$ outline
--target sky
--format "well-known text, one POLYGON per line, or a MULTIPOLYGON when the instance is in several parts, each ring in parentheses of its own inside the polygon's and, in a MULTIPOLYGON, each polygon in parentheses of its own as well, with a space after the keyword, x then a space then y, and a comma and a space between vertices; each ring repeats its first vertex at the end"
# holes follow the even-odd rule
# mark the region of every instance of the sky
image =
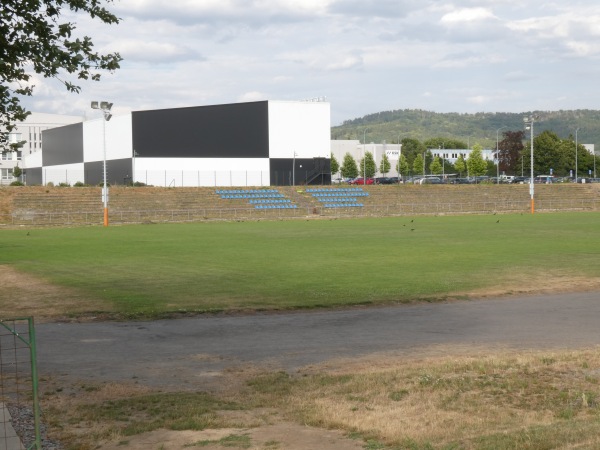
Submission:
POLYGON ((90 100, 111 100, 115 114, 144 110, 266 100, 303 100, 324 97, 331 105, 332 125, 381 111, 401 109, 420 109, 438 112, 518 112, 600 108, 600 3, 596 0, 547 1, 513 0, 466 0, 446 1, 424 0, 116 0, 106 6, 121 19, 120 24, 108 26, 81 14, 70 13, 64 17, 77 24, 76 34, 91 36, 98 52, 119 52, 123 58, 119 71, 103 74, 100 82, 83 82, 81 94, 68 94, 58 80, 34 77, 34 96, 24 103, 34 112, 96 116, 89 108, 90 100))

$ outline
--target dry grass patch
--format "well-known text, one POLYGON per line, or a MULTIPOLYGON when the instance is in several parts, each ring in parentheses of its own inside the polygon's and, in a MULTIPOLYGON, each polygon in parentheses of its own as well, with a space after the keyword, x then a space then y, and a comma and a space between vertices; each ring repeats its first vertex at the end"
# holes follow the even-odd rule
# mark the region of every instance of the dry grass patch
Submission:
POLYGON ((374 439, 391 447, 442 448, 522 448, 527 439, 529 448, 554 448, 580 442, 593 442, 600 445, 596 432, 600 423, 600 356, 597 351, 527 354, 518 356, 506 354, 478 358, 462 357, 446 357, 405 364, 395 369, 367 369, 359 373, 331 375, 313 375, 300 378, 292 378, 282 373, 259 378, 249 383, 251 388, 268 402, 278 400, 288 415, 302 422, 322 427, 341 429, 374 439))
POLYGON ((146 442, 158 433, 165 441, 220 448, 222 438, 231 435, 249 435, 253 444, 275 440, 286 443, 282 448, 308 448, 302 446, 303 433, 320 428, 322 434, 310 434, 316 440, 330 432, 337 434, 332 448, 350 448, 355 444, 367 449, 509 449, 600 448, 600 349, 576 351, 515 353, 506 351, 479 356, 435 356, 419 359, 413 358, 369 360, 369 364, 337 365, 335 372, 317 372, 315 368, 292 376, 284 372, 258 373, 252 370, 228 374, 224 379, 224 386, 211 394, 200 392, 159 392, 134 384, 77 384, 68 388, 57 388, 48 383, 43 393, 45 418, 55 436, 69 449, 86 450, 99 447, 110 449, 124 441, 137 450, 133 442, 146 442), (355 438, 343 442, 341 434, 355 438), (180 440, 174 436, 182 432, 180 440), (297 447, 290 444, 295 439, 297 447))
POLYGON ((69 316, 76 317, 97 310, 98 300, 84 296, 77 290, 55 285, 35 276, 18 271, 8 265, 0 265, 0 278, 3 288, 0 297, 0 303, 3 313, 12 317, 24 317, 35 316, 37 322, 43 322, 49 319, 55 320, 64 316, 66 310, 69 316))

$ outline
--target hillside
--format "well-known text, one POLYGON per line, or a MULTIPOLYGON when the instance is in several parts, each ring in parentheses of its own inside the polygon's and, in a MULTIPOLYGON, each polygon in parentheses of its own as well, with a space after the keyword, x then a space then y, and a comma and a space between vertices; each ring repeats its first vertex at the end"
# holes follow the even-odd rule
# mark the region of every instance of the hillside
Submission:
MULTIPOLYGON (((331 128, 332 139, 358 139, 362 142, 365 136, 367 142, 380 143, 384 141, 394 143, 405 138, 413 138, 422 141, 436 137, 445 137, 461 140, 472 145, 477 142, 487 148, 494 147, 496 140, 496 132, 500 127, 500 140, 502 131, 515 131, 524 130, 523 117, 533 114, 531 112, 515 113, 480 113, 472 114, 450 113, 436 113, 427 110, 403 110, 385 111, 346 121, 342 125, 331 128)), ((571 110, 569 111, 533 111, 540 116, 534 127, 535 136, 545 130, 553 131, 560 137, 565 139, 575 135, 575 130, 579 127, 578 140, 580 144, 596 144, 596 151, 600 150, 600 110, 571 110)))

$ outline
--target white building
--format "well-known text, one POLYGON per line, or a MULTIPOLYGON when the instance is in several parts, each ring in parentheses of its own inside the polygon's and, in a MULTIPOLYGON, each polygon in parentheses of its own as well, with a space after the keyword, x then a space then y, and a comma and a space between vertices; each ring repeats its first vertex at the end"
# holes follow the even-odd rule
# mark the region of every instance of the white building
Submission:
MULTIPOLYGON (((433 157, 437 157, 442 158, 454 164, 461 155, 465 161, 468 159, 472 149, 428 149, 431 153, 433 157)), ((487 161, 495 161, 495 150, 487 149, 482 149, 482 155, 483 159, 487 161)))
POLYGON ((141 111, 135 111, 106 120, 100 115, 96 119, 44 131, 44 151, 40 158, 27 155, 28 179, 29 184, 65 183, 71 185, 78 182, 97 186, 105 178, 110 185, 137 182, 155 186, 175 187, 218 186, 257 186, 330 183, 330 104, 326 102, 259 101, 243 103, 141 111))
MULTIPOLYGON (((13 176, 13 169, 17 166, 25 170, 27 167, 23 162, 24 157, 29 157, 32 164, 36 155, 41 162, 41 154, 43 148, 42 131, 75 123, 82 122, 83 118, 78 116, 38 113, 34 112, 27 117, 25 121, 17 123, 16 127, 9 135, 9 142, 13 144, 21 142, 23 143, 22 147, 17 151, 3 153, 0 162, 0 174, 1 172, 0 184, 9 184, 15 180, 13 176)), ((26 174, 24 178, 26 181, 26 174)))
MULTIPOLYGON (((331 140, 331 156, 335 157, 339 164, 342 165, 344 158, 347 153, 352 156, 358 165, 364 156, 365 152, 370 152, 374 158, 378 176, 384 176, 379 172, 381 161, 386 154, 391 167, 386 176, 398 176, 398 171, 396 170, 397 164, 401 154, 401 144, 389 144, 385 143, 379 144, 372 143, 368 144, 361 144, 359 140, 331 140)), ((332 178, 336 178, 334 173, 332 178)))

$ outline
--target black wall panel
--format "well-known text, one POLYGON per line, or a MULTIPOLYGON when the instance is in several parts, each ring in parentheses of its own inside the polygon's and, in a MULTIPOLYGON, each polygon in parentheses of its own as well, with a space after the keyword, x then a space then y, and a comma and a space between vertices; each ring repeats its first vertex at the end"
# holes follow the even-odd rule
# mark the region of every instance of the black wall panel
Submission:
POLYGON ((83 123, 69 125, 43 131, 43 143, 42 164, 44 167, 64 164, 83 163, 83 123))
POLYGON ((292 178, 295 178, 295 185, 312 184, 318 185, 331 183, 330 164, 330 159, 322 158, 299 159, 285 158, 270 159, 270 173, 271 185, 292 185, 292 178))
MULTIPOLYGON (((132 166, 132 158, 125 158, 127 159, 111 160, 107 160, 107 183, 111 185, 123 185, 131 182, 132 166)), ((85 183, 90 185, 97 186, 103 183, 104 176, 103 167, 103 161, 84 163, 84 171, 85 183)))
POLYGON ((42 174, 42 168, 29 168, 24 170, 25 181, 27 185, 42 185, 43 181, 42 174))
POLYGON ((269 156, 268 126, 268 101, 246 103, 132 112, 132 123, 133 148, 139 156, 144 158, 161 157, 198 158, 265 158, 269 156))

